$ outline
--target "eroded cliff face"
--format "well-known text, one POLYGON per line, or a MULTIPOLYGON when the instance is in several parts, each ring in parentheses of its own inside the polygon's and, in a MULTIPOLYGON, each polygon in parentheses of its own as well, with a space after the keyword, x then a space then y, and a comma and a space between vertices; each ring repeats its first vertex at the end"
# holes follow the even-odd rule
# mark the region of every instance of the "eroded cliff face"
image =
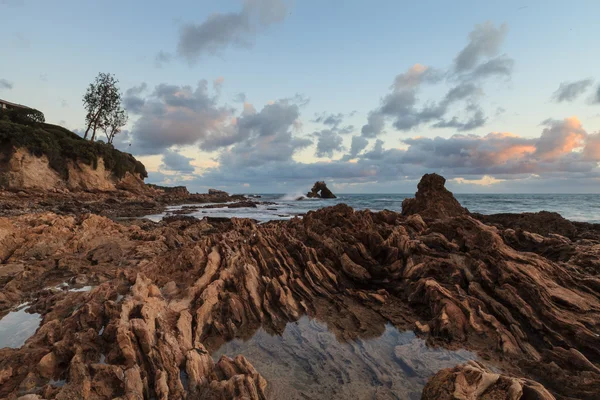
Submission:
POLYGON ((140 190, 146 187, 140 177, 127 172, 124 178, 118 179, 111 174, 105 167, 104 161, 100 156, 96 167, 83 163, 67 162, 68 179, 64 179, 50 166, 46 156, 37 157, 24 148, 15 149, 2 163, 3 167, 3 185, 11 189, 34 189, 48 191, 59 189, 66 189, 76 191, 102 191, 106 192, 115 191, 119 187, 127 186, 140 190))
MULTIPOLYGON (((544 236, 485 224, 453 206, 443 208, 447 214, 424 218, 417 212, 407 216, 392 212, 357 211, 340 204, 288 221, 259 224, 243 219, 218 221, 177 218, 157 224, 141 221, 126 226, 96 215, 64 216, 47 213, 0 219, 0 316, 26 300, 43 318, 40 329, 19 349, 0 349, 0 397, 14 398, 31 393, 46 398, 120 399, 241 398, 261 399, 269 396, 269 386, 248 359, 223 357, 215 363, 209 352, 223 341, 249 337, 260 327, 271 333, 281 333, 286 324, 306 315, 322 320, 339 340, 376 337, 384 332, 386 323, 414 331, 431 345, 474 350, 486 364, 502 370, 500 376, 484 365, 472 364, 440 372, 429 384, 422 398, 506 399, 596 398, 600 390, 600 270, 588 261, 600 256, 600 235, 593 230, 577 231, 569 238, 555 234, 544 236), (91 292, 71 292, 53 288, 64 280, 92 286, 91 292), (560 241, 560 261, 550 251, 560 241), (65 380, 64 386, 56 385, 53 380, 65 380), (528 252, 519 248, 530 242, 528 252)), ((434 203, 424 206, 417 209, 434 210, 434 203)), ((445 191, 437 198, 449 200, 445 191)), ((374 361, 374 374, 380 374, 374 361)))
POLYGON ((6 166, 6 171, 3 171, 3 184, 9 188, 19 189, 24 188, 28 189, 33 188, 45 190, 50 190, 54 188, 66 188, 66 183, 55 170, 49 167, 49 163, 46 156, 38 157, 33 156, 28 150, 21 148, 16 150, 9 156, 8 154, 2 164, 6 166))

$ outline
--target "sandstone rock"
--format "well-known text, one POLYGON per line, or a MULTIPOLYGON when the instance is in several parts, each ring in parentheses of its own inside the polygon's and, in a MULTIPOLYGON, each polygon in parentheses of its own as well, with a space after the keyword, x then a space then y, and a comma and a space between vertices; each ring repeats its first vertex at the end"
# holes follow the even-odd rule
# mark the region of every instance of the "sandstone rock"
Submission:
POLYGON ((555 400, 554 396, 538 383, 531 380, 494 373, 476 361, 471 361, 466 364, 461 365, 454 368, 442 370, 429 380, 423 391, 422 400, 460 400, 496 399, 517 400, 524 399, 555 400))
MULTIPOLYGON (((4 257, 1 269, 21 265, 0 278, 0 314, 28 300, 32 311, 44 315, 41 326, 20 349, 0 348, 0 398, 15 398, 27 390, 43 396, 49 373, 68 378, 64 386, 53 388, 50 398, 140 398, 155 396, 182 398, 187 390, 188 398, 264 398, 267 384, 247 358, 234 357, 213 362, 211 352, 226 340, 250 338, 260 327, 270 334, 282 333, 288 323, 307 315, 322 320, 342 342, 379 337, 389 322, 401 330, 415 330, 432 345, 466 349, 484 354, 488 363, 501 362, 520 378, 498 377, 481 365, 451 370, 428 386, 433 396, 451 396, 460 385, 462 398, 477 397, 484 386, 503 399, 520 392, 546 396, 533 380, 564 398, 593 398, 600 390, 600 279, 592 261, 600 252, 600 234, 588 225, 582 238, 579 225, 570 238, 554 233, 521 233, 500 224, 488 225, 453 207, 446 193, 432 193, 442 205, 424 200, 424 221, 421 212, 405 217, 393 212, 356 211, 342 204, 308 213, 301 219, 263 224, 237 218, 224 221, 186 219, 154 223, 143 221, 120 223, 94 214, 64 215, 42 212, 0 219, 0 242, 4 257), (96 287, 90 292, 72 292, 47 289, 74 278, 96 287), (559 246, 576 250, 553 253, 548 249, 559 246), (444 210, 439 219, 429 216, 431 210, 444 210), (533 251, 520 251, 518 246, 529 246, 533 251), (60 362, 47 358, 50 351, 60 362)), ((410 348, 399 346, 394 354, 413 370, 428 369, 410 348)), ((383 373, 376 378, 389 383, 383 373)))
POLYGON ((56 356, 52 351, 43 357, 40 361, 38 365, 38 369, 41 376, 45 378, 50 379, 56 375, 57 369, 59 363, 56 356))
POLYGON ((418 185, 418 189, 414 199, 405 199, 402 203, 402 215, 407 216, 417 214, 425 218, 443 218, 459 216, 467 214, 469 211, 462 207, 459 202, 455 199, 452 193, 445 188, 445 178, 434 173, 424 175, 418 185))

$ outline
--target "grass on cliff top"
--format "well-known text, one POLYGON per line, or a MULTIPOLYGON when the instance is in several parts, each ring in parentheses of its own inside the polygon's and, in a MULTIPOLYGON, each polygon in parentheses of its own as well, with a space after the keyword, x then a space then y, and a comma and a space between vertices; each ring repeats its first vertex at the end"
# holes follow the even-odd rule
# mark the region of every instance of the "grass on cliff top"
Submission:
POLYGON ((107 144, 85 140, 76 134, 60 126, 43 123, 28 125, 18 124, 5 120, 0 120, 0 149, 11 152, 13 148, 26 148, 35 156, 40 157, 44 155, 48 158, 50 167, 57 171, 64 179, 68 178, 68 171, 67 164, 69 160, 84 163, 96 169, 99 157, 103 158, 106 169, 119 179, 125 176, 126 172, 139 174, 144 178, 148 177, 145 166, 130 154, 122 152, 107 144))

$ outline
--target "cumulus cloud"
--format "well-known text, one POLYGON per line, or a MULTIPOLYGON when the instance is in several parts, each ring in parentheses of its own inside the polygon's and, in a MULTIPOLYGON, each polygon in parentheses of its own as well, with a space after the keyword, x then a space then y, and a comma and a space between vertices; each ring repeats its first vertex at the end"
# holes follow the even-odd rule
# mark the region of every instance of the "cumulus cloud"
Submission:
POLYGON ((453 67, 446 72, 416 63, 405 72, 396 76, 388 94, 382 97, 380 107, 368 113, 368 122, 361 128, 362 135, 369 138, 375 137, 384 131, 386 120, 390 119, 394 128, 400 131, 409 131, 426 124, 434 128, 452 128, 461 131, 468 131, 484 126, 487 120, 485 113, 479 102, 484 93, 482 86, 485 80, 495 77, 510 78, 515 61, 505 55, 498 55, 502 43, 507 31, 507 25, 496 26, 490 22, 476 26, 469 36, 469 43, 456 56, 453 67), (419 93, 424 85, 436 85, 441 83, 452 86, 438 102, 429 100, 419 107, 419 93))
POLYGON ((367 146, 369 142, 368 139, 362 136, 353 136, 350 148, 350 152, 344 156, 343 160, 347 161, 348 160, 356 158, 367 146))
POLYGON ((160 154, 166 149, 172 146, 192 145, 223 127, 231 117, 233 110, 223 106, 219 106, 217 102, 217 96, 210 93, 208 89, 208 83, 205 79, 198 83, 196 87, 172 85, 163 83, 156 86, 149 96, 143 98, 139 95, 146 89, 144 84, 127 90, 124 101, 125 106, 133 113, 139 115, 132 128, 131 133, 132 146, 128 149, 136 154, 160 154))
POLYGON ((5 79, 0 79, 0 90, 9 90, 13 88, 13 83, 5 79))
POLYGON ((138 86, 135 86, 126 90, 123 99, 123 104, 125 108, 128 111, 133 114, 139 114, 142 110, 145 103, 145 100, 141 97, 142 93, 146 91, 147 87, 147 83, 143 83, 138 86))
POLYGON ((285 19, 289 12, 289 4, 283 0, 245 0, 242 9, 238 12, 212 14, 203 22, 199 24, 190 23, 185 25, 181 28, 177 49, 177 53, 191 63, 195 62, 202 56, 207 54, 214 55, 229 47, 250 47, 254 42, 257 33, 270 25, 281 22, 285 19))
POLYGON ((299 129, 299 105, 290 99, 283 99, 266 105, 257 113, 253 107, 249 109, 231 125, 224 135, 213 135, 206 138, 200 146, 206 150, 222 150, 218 158, 222 169, 238 173, 240 169, 255 168, 267 164, 291 162, 293 155, 298 151, 305 148, 313 143, 311 139, 295 134, 299 129))
POLYGON ((178 152, 170 149, 165 151, 162 155, 162 160, 161 169, 165 169, 170 171, 174 171, 182 173, 194 173, 194 168, 191 164, 192 158, 184 156, 178 152))
POLYGON ((448 138, 438 137, 433 138, 419 137, 404 140, 405 149, 387 148, 382 140, 377 139, 368 150, 368 139, 361 136, 355 136, 349 153, 340 159, 314 163, 304 163, 294 160, 291 156, 275 157, 266 162, 246 162, 246 154, 257 155, 257 148, 246 143, 235 152, 228 151, 220 158, 221 166, 210 169, 199 179, 206 184, 221 182, 234 185, 249 182, 253 187, 277 185, 282 182, 300 182, 305 185, 316 179, 326 179, 336 183, 374 183, 387 184, 408 180, 417 180, 426 172, 438 172, 450 179, 458 178, 456 182, 488 185, 526 179, 533 176, 539 177, 546 182, 550 179, 576 179, 580 180, 600 178, 600 134, 587 134, 578 118, 573 117, 562 120, 545 120, 541 133, 536 137, 525 137, 505 132, 493 132, 483 136, 471 134, 457 134, 448 138))
POLYGON ((537 144, 535 155, 544 160, 554 160, 566 153, 569 153, 575 149, 582 147, 587 137, 587 133, 583 128, 579 119, 575 117, 571 117, 562 121, 558 120, 547 120, 542 123, 545 127, 537 144))
POLYGON ((342 136, 332 130, 323 130, 312 134, 317 138, 318 138, 315 155, 318 157, 333 157, 334 152, 339 152, 344 151, 343 140, 342 136))
POLYGON ((575 100, 581 95, 593 84, 593 80, 589 78, 573 82, 564 82, 560 83, 559 88, 554 92, 552 96, 552 100, 558 103, 561 102, 570 102, 575 100))

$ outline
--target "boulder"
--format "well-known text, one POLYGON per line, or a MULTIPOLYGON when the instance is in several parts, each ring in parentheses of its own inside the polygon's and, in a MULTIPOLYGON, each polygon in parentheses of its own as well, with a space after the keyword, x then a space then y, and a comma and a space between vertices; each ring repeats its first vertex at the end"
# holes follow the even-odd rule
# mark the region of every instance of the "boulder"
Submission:
POLYGON ((496 399, 519 400, 524 399, 555 400, 554 396, 539 383, 528 379, 512 377, 507 375, 495 373, 476 361, 469 361, 468 363, 452 368, 442 370, 429 380, 423 391, 421 400, 442 400, 463 399, 467 400, 490 399, 496 399))

